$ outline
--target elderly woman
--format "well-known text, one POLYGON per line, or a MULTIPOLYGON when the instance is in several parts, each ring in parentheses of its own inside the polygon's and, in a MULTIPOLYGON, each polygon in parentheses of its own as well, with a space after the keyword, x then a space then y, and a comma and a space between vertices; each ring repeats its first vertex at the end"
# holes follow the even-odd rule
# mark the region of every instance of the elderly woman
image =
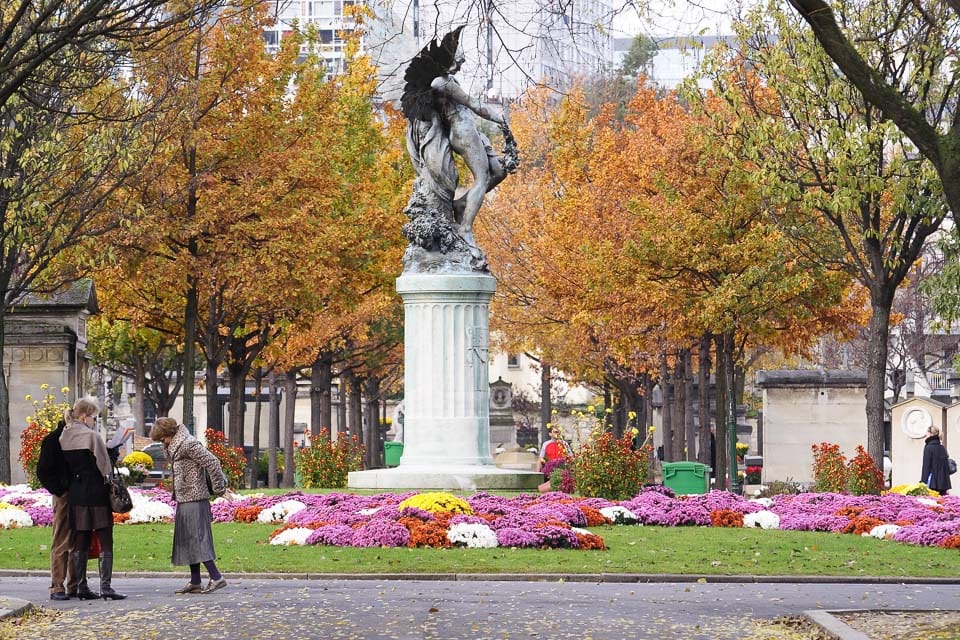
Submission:
POLYGON ((150 438, 162 444, 172 472, 173 497, 177 504, 175 519, 172 558, 172 564, 190 566, 190 583, 175 592, 179 594, 198 593, 210 593, 226 586, 227 582, 216 567, 214 546, 211 526, 212 520, 210 505, 211 492, 216 495, 223 495, 227 489, 225 476, 218 459, 188 432, 186 428, 170 418, 159 418, 151 429, 150 438), (200 566, 202 562, 210 575, 206 588, 202 587, 200 566))
POLYGON ((111 586, 113 562, 113 518, 110 505, 107 481, 117 454, 116 450, 109 451, 103 439, 96 430, 99 407, 92 399, 80 398, 67 413, 66 424, 59 440, 69 475, 68 499, 70 528, 72 532, 72 549, 70 557, 72 579, 69 596, 84 599, 101 598, 115 600, 123 599, 127 596, 117 592, 111 586), (97 536, 101 550, 99 558, 100 595, 88 589, 86 582, 88 552, 94 532, 97 536), (79 585, 76 592, 72 592, 74 581, 79 585))

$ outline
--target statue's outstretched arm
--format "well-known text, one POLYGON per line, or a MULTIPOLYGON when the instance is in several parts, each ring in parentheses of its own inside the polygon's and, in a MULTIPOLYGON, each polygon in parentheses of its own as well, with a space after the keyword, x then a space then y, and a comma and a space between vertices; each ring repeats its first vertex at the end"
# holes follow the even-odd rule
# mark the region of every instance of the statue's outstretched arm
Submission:
POLYGON ((465 92, 455 79, 448 75, 435 78, 431 84, 433 89, 444 94, 450 99, 465 106, 481 117, 504 127, 506 123, 504 116, 501 113, 492 111, 465 92))

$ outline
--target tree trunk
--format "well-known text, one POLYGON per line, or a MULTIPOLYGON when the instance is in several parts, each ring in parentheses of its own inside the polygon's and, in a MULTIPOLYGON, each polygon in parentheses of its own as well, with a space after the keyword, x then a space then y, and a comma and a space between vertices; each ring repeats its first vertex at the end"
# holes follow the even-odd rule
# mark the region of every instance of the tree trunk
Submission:
POLYGON ((204 386, 206 401, 206 428, 212 429, 222 432, 224 431, 222 406, 220 404, 218 391, 219 385, 218 367, 216 363, 207 360, 206 364, 204 380, 204 386))
POLYGON ((664 460, 671 462, 677 459, 674 454, 673 429, 673 416, 672 399, 670 379, 670 373, 666 354, 662 354, 660 366, 660 381, 662 401, 661 413, 662 415, 662 436, 664 460))
POLYGON ((284 437, 283 443, 284 453, 283 487, 293 487, 295 474, 294 455, 294 431, 295 409, 297 393, 297 368, 292 368, 285 373, 284 437))
POLYGON ((691 349, 684 349, 682 355, 683 366, 682 370, 684 391, 684 415, 686 460, 694 462, 697 458, 697 437, 694 416, 694 408, 695 404, 691 349))
MULTIPOLYGON (((884 411, 884 394, 888 350, 890 311, 892 302, 892 294, 888 295, 882 292, 871 292, 871 307, 872 313, 869 324, 867 372, 866 408, 867 430, 867 451, 873 459, 878 468, 882 470, 884 443, 883 415, 884 411)), ((854 452, 845 452, 852 456, 854 452)))
POLYGON ((643 382, 643 399, 645 419, 641 424, 644 429, 654 424, 653 391, 654 383, 653 379, 649 374, 645 374, 643 382))
POLYGON ((333 383, 332 362, 332 358, 326 357, 321 362, 321 368, 319 381, 320 391, 320 415, 321 431, 326 430, 326 438, 328 441, 333 439, 335 428, 333 423, 332 388, 333 383))
POLYGON ((262 367, 257 367, 254 373, 255 392, 252 443, 252 450, 248 465, 251 469, 251 489, 257 489, 257 477, 259 468, 260 446, 261 413, 262 409, 262 401, 261 397, 263 380, 263 371, 262 367))
POLYGON ((547 441, 550 437, 549 431, 547 426, 552 420, 552 416, 551 395, 550 391, 551 385, 551 370, 549 364, 541 360, 540 419, 541 417, 540 440, 541 444, 547 441))
POLYGON ((711 428, 709 395, 711 362, 710 355, 712 336, 706 332, 700 339, 698 358, 698 397, 699 419, 699 454, 698 459, 701 463, 710 465, 710 442, 711 428))
POLYGON ((145 368, 142 362, 138 359, 136 364, 134 377, 135 393, 133 409, 135 424, 135 432, 150 436, 146 429, 145 418, 145 389, 146 385, 145 374, 145 368))
POLYGON ((724 332, 723 340, 724 346, 724 375, 727 392, 727 422, 726 435, 728 440, 725 453, 727 459, 730 491, 739 492, 740 484, 738 476, 738 468, 736 452, 737 437, 736 432, 736 393, 734 349, 734 335, 732 331, 724 332))
POLYGON ((332 380, 332 358, 329 354, 321 353, 311 368, 311 434, 315 439, 325 432, 327 441, 332 437, 333 430, 332 419, 332 398, 331 394, 332 380))
POLYGON ((365 465, 367 469, 379 468, 383 466, 381 461, 383 445, 379 427, 380 405, 380 379, 372 375, 365 380, 364 388, 366 424, 364 445, 365 449, 365 465))
MULTIPOLYGON (((0 484, 10 484, 12 480, 11 453, 10 445, 12 436, 10 413, 10 401, 8 383, 6 377, 5 358, 3 353, 5 346, 5 328, 6 312, 5 308, 0 308, 0 484)), ((74 389, 75 398, 79 390, 74 389)))
POLYGON ((681 461, 686 459, 685 444, 685 389, 682 374, 682 356, 678 353, 673 366, 670 385, 672 390, 672 416, 673 452, 675 461, 681 461))
POLYGON ((362 396, 363 379, 358 376, 353 376, 351 384, 349 386, 349 410, 350 434, 356 437, 360 443, 364 443, 363 405, 362 396))
POLYGON ((229 380, 228 418, 228 442, 235 447, 244 445, 245 392, 246 371, 245 367, 230 366, 228 370, 229 380))
MULTIPOLYGON (((192 435, 195 431, 194 414, 194 400, 195 374, 194 369, 196 358, 196 337, 198 321, 198 298, 197 281, 195 276, 189 275, 187 279, 188 284, 187 288, 184 318, 184 347, 183 370, 183 390, 182 423, 192 435)), ((190 247, 195 247, 196 242, 192 242, 190 247)))
POLYGON ((272 488, 277 488, 277 475, 278 467, 277 460, 279 444, 280 418, 280 396, 276 372, 272 370, 268 373, 269 396, 268 437, 268 468, 267 487, 272 488))
POLYGON ((715 368, 716 374, 716 429, 714 435, 714 454, 715 464, 714 476, 716 489, 726 489, 728 478, 727 453, 728 447, 727 415, 729 410, 727 381, 724 373, 726 369, 726 353, 724 347, 724 338, 722 335, 715 336, 717 364, 715 368))
POLYGON ((338 438, 347 433, 347 397, 345 377, 345 373, 341 372, 339 376, 338 389, 337 420, 336 428, 332 435, 334 435, 338 438))

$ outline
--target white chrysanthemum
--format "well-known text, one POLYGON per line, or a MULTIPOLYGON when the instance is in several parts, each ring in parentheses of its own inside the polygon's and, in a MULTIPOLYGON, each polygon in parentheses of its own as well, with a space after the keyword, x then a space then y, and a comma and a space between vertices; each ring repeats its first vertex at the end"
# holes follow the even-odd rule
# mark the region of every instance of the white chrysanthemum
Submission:
POLYGON ((123 467, 118 467, 117 471, 118 471, 120 475, 128 477, 130 476, 130 471, 128 467, 122 466, 123 467))
POLYGON ((18 498, 28 497, 32 499, 33 492, 35 491, 25 484, 17 484, 6 487, 6 491, 0 496, 0 500, 8 503, 18 498))
POLYGON ((469 548, 491 548, 499 546, 495 532, 491 528, 486 525, 482 524, 458 523, 451 526, 447 533, 447 538, 452 544, 459 545, 463 545, 469 548))
POLYGON ((33 506, 38 507, 42 507, 53 508, 53 496, 49 493, 45 491, 38 491, 28 495, 29 498, 33 499, 33 506))
POLYGON ((374 514, 382 508, 380 507, 375 507, 371 508, 361 509, 358 513, 359 515, 368 516, 374 514))
POLYGON ((772 499, 768 498, 756 498, 750 499, 750 503, 751 502, 758 504, 762 506, 766 509, 768 509, 774 504, 772 499))
POLYGON ((779 529, 780 518, 777 514, 770 511, 760 511, 760 512, 745 514, 743 525, 746 528, 779 529))
POLYGON ((305 504, 296 500, 285 500, 261 511, 258 517, 258 522, 267 523, 285 521, 292 515, 306 508, 305 504))
POLYGON ((639 520, 635 514, 627 508, 620 506, 612 506, 599 509, 600 513, 605 517, 613 521, 614 524, 635 524, 639 520))
POLYGON ((275 536, 270 540, 270 545, 297 545, 302 546, 306 544, 306 540, 315 530, 301 527, 299 528, 286 529, 275 536))
POLYGON ((939 506, 940 503, 933 499, 929 498, 921 497, 917 497, 916 500, 920 503, 927 506, 939 506))
POLYGON ((156 522, 160 522, 172 519, 174 516, 174 511, 172 507, 160 501, 146 499, 144 496, 134 497, 133 509, 129 513, 129 518, 127 522, 133 524, 137 523, 156 522))
POLYGON ((589 535, 592 533, 591 532, 585 529, 576 527, 570 527, 570 530, 579 535, 589 535))
POLYGON ((861 534, 866 537, 874 537, 878 539, 891 539, 892 537, 901 527, 895 524, 884 524, 873 527, 868 533, 861 534))
POLYGON ((0 509, 0 529, 10 529, 28 527, 32 527, 34 523, 30 515, 25 510, 14 507, 8 508, 0 509))

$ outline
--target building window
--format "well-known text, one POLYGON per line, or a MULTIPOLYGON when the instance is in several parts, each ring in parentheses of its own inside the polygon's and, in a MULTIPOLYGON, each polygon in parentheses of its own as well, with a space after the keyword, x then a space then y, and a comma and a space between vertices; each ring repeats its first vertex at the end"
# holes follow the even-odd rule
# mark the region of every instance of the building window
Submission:
POLYGON ((519 369, 520 367, 519 360, 519 356, 515 354, 508 354, 507 359, 507 363, 508 369, 519 369))

